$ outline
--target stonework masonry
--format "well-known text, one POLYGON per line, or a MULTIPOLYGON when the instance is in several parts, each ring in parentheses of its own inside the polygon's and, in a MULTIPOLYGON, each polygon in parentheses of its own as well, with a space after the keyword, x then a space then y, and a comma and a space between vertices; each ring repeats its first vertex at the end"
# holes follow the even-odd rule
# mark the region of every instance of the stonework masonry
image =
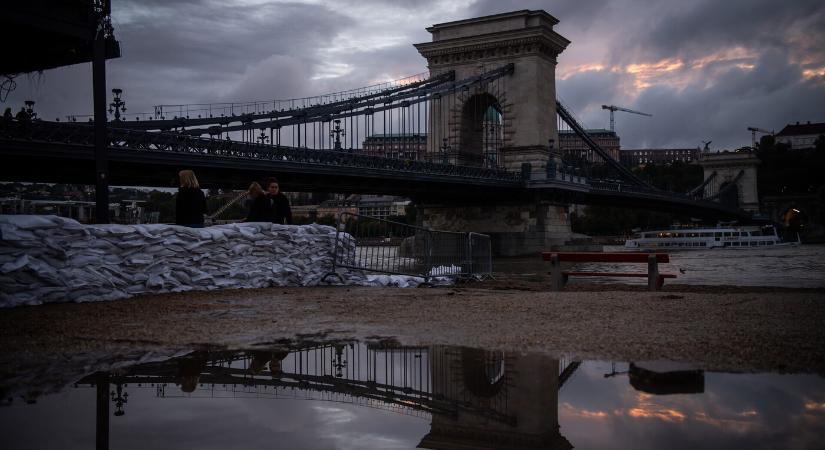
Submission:
POLYGON ((477 206, 424 205, 419 211, 423 220, 422 225, 428 228, 451 231, 475 231, 490 235, 493 254, 499 256, 515 256, 533 253, 548 249, 552 246, 563 244, 571 239, 572 235, 568 210, 569 206, 545 202, 537 202, 528 204, 477 206))
MULTIPOLYGON (((545 178, 549 151, 549 141, 558 142, 556 114, 555 68, 558 56, 570 42, 552 29, 559 21, 544 11, 523 10, 507 13, 435 25, 427 29, 432 35, 432 42, 416 44, 416 48, 427 61, 431 74, 436 75, 453 70, 458 81, 513 63, 513 73, 485 85, 450 95, 431 103, 428 150, 439 149, 445 137, 450 148, 460 154, 481 155, 482 149, 472 144, 478 140, 468 138, 468 105, 495 106, 502 115, 503 128, 500 161, 506 170, 521 171, 523 163, 530 163, 531 179, 545 178)), ((493 254, 505 256, 527 254, 567 242, 572 235, 567 211, 569 206, 540 201, 525 200, 508 205, 484 206, 420 204, 423 225, 434 229, 483 233, 491 235, 493 254)))
POLYGON ((536 373, 559 373, 560 367, 559 361, 535 355, 493 353, 467 348, 459 350, 441 346, 429 348, 430 359, 444 364, 443 370, 433 370, 432 383, 432 392, 440 398, 455 399, 460 392, 460 401, 470 408, 459 408, 455 415, 433 414, 429 432, 417 447, 435 449, 498 448, 541 448, 561 450, 568 450, 573 448, 569 441, 561 434, 558 422, 558 404, 559 378, 554 376, 530 377, 536 373), (512 417, 512 422, 497 420, 472 412, 476 404, 512 417), (490 373, 499 375, 498 379, 490 378, 490 373))
POLYGON ((753 212, 759 212, 759 200, 757 188, 757 169, 760 162, 756 155, 751 152, 722 152, 718 153, 703 153, 698 163, 703 167, 703 177, 706 181, 715 171, 717 176, 705 187, 706 196, 718 192, 722 185, 736 180, 741 170, 745 174, 736 181, 738 207, 746 211, 753 212))
POLYGON ((433 104, 430 149, 438 148, 444 137, 448 138, 450 146, 463 152, 480 152, 480 149, 463 148, 457 131, 461 129, 462 111, 465 103, 474 96, 488 94, 495 98, 502 113, 505 128, 502 159, 507 170, 520 170, 521 162, 530 162, 536 174, 544 173, 548 154, 547 142, 551 139, 558 143, 555 108, 555 72, 556 58, 570 42, 552 29, 559 21, 544 11, 530 11, 526 10, 435 25, 427 29, 433 36, 432 42, 416 44, 416 48, 427 60, 431 73, 435 75, 454 70, 457 79, 464 79, 510 63, 514 64, 514 71, 500 83, 494 82, 469 92, 460 93, 433 104))

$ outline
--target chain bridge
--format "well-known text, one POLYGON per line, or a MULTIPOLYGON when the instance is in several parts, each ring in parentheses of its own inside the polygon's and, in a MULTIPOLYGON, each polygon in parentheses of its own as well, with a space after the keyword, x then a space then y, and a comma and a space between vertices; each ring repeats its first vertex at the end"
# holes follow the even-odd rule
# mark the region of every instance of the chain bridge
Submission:
MULTIPOLYGON (((252 181, 276 174, 286 190, 392 194, 410 197, 422 208, 423 226, 490 233, 503 245, 529 252, 569 238, 569 204, 605 204, 679 212, 707 218, 742 218, 750 216, 734 204, 717 200, 736 184, 705 183, 689 192, 670 192, 654 187, 622 165, 589 136, 573 112, 555 98, 555 68, 558 56, 570 42, 552 29, 559 21, 544 11, 526 10, 429 26, 433 41, 415 45, 428 62, 429 72, 401 80, 309 98, 247 102, 155 106, 152 114, 127 117, 119 96, 112 104, 115 118, 106 124, 105 137, 108 174, 97 173, 111 184, 137 186, 172 186, 179 169, 194 168, 204 187, 244 188, 252 181), (577 158, 564 157, 557 147, 559 130, 573 132, 587 145, 577 158)), ((95 123, 74 115, 64 122, 5 117, 0 126, 0 175, 5 180, 96 183, 95 123)))
POLYGON ((307 400, 351 404, 430 420, 430 430, 420 443, 421 448, 453 448, 457 444, 471 445, 481 442, 495 442, 503 447, 536 448, 572 448, 560 433, 558 421, 558 394, 580 366, 580 362, 567 358, 556 359, 546 356, 446 346, 409 347, 378 343, 370 344, 341 342, 330 344, 310 344, 267 350, 232 352, 195 352, 180 358, 131 366, 108 373, 93 374, 77 382, 77 388, 97 388, 96 422, 105 425, 97 431, 108 430, 109 421, 116 421, 136 403, 149 401, 166 402, 184 401, 188 398, 245 398, 262 400, 307 400))

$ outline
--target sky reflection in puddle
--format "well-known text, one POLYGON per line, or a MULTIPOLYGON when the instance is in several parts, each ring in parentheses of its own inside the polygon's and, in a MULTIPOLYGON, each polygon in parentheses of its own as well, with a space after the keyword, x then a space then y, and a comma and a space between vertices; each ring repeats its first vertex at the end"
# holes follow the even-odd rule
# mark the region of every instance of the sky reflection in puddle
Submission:
POLYGON ((572 448, 821 448, 821 436, 825 435, 825 378, 814 375, 740 374, 704 372, 687 366, 665 363, 616 363, 551 358, 546 355, 491 351, 448 346, 406 347, 349 343, 264 351, 234 352, 198 352, 176 359, 127 367, 110 373, 95 373, 53 395, 14 394, 0 406, 0 447, 5 449, 92 448, 107 430, 111 449, 177 448, 181 449, 230 448, 348 449, 375 448, 572 448))

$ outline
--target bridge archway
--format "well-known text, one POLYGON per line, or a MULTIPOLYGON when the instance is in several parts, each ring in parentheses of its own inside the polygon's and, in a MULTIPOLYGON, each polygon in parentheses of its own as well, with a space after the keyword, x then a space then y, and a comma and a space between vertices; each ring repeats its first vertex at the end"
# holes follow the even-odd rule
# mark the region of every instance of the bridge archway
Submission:
POLYGON ((492 398, 500 393, 506 380, 506 367, 504 354, 500 352, 488 352, 479 349, 463 348, 461 356, 462 373, 464 384, 468 391, 479 398, 492 398))
POLYGON ((704 153, 698 162, 703 167, 704 178, 707 182, 703 189, 703 198, 713 198, 724 205, 732 205, 740 209, 751 212, 759 212, 759 201, 757 187, 757 169, 760 162, 756 155, 751 152, 730 152, 726 151, 717 153, 704 153), (730 187, 726 191, 722 189, 726 187, 730 187))
POLYGON ((486 92, 481 92, 470 96, 463 102, 461 116, 459 140, 460 145, 459 152, 460 164, 464 165, 490 167, 499 167, 501 149, 504 142, 504 118, 501 104, 494 95, 486 92))

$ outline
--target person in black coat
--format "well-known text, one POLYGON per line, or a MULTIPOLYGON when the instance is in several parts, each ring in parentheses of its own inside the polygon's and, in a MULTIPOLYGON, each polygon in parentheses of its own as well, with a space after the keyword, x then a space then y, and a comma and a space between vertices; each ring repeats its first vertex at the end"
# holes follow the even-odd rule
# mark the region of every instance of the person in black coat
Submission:
POLYGON ((271 222, 272 210, 269 198, 267 196, 261 187, 257 182, 253 182, 250 186, 248 191, 249 197, 249 210, 245 222, 271 222))
POLYGON ((205 197, 199 186, 198 180, 192 170, 183 170, 179 172, 180 186, 176 198, 176 224, 196 228, 202 228, 204 225, 204 216, 207 212, 206 201, 205 197))
POLYGON ((289 201, 284 194, 280 192, 278 180, 275 178, 270 178, 266 180, 267 197, 269 198, 271 207, 271 223, 292 225, 292 213, 289 201))

